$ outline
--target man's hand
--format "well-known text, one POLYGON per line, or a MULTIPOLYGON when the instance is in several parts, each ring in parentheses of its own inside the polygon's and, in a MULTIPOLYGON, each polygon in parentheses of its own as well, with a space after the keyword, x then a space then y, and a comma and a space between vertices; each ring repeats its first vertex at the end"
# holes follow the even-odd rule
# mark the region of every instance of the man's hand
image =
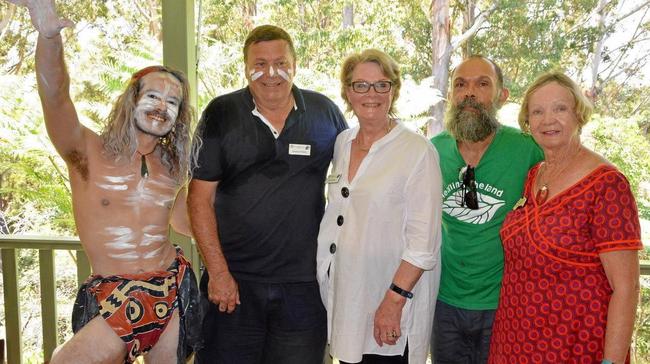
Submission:
POLYGON ((26 6, 29 10, 31 21, 37 31, 45 38, 53 38, 57 36, 64 27, 74 27, 74 23, 67 19, 62 19, 58 16, 54 2, 54 0, 6 0, 12 3, 21 6, 26 6))
POLYGON ((236 305, 240 304, 238 288, 237 283, 228 271, 224 271, 215 275, 209 275, 208 292, 209 300, 218 306, 220 312, 232 313, 235 309, 236 305))

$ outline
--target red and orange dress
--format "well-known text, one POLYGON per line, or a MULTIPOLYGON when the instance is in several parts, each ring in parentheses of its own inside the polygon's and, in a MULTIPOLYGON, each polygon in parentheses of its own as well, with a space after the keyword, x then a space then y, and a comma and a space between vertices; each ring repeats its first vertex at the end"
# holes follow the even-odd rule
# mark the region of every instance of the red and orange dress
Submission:
POLYGON ((642 248, 638 215, 635 201, 626 178, 612 166, 601 165, 572 186, 540 205, 535 200, 534 182, 540 163, 529 171, 524 190, 525 204, 508 214, 501 230, 505 260, 502 288, 494 324, 490 350, 489 363, 600 363, 603 355, 608 306, 612 292, 598 254, 620 250, 637 250, 642 248))

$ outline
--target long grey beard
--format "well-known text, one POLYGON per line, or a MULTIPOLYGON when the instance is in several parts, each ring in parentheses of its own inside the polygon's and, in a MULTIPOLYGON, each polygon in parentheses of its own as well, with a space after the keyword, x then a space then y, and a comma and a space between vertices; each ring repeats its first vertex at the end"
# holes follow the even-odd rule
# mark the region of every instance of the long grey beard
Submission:
POLYGON ((497 130, 500 125, 496 118, 497 108, 494 103, 488 108, 487 108, 473 99, 467 98, 457 105, 452 104, 447 113, 446 118, 447 129, 452 136, 457 140, 476 142, 483 140, 497 130), (478 110, 478 115, 475 112, 463 110, 468 106, 478 110))

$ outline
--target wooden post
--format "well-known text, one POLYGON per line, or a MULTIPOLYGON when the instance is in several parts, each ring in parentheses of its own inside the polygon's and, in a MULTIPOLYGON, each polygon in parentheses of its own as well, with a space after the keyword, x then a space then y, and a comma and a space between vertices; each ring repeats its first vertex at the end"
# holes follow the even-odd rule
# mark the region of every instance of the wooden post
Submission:
POLYGON ((190 84, 190 102, 196 110, 197 103, 196 42, 196 38, 194 14, 194 0, 162 0, 162 22, 163 44, 163 63, 184 72, 190 84))
POLYGON ((7 359, 8 363, 17 364, 22 364, 22 344, 20 328, 20 315, 19 296, 17 274, 16 253, 16 249, 2 249, 1 255, 2 257, 2 268, 4 291, 5 316, 7 352, 7 359))
POLYGON ((40 283, 41 301, 41 313, 42 323, 43 343, 44 361, 49 361, 53 352, 57 345, 57 320, 56 297, 56 280, 54 250, 49 249, 47 250, 39 250, 40 283))

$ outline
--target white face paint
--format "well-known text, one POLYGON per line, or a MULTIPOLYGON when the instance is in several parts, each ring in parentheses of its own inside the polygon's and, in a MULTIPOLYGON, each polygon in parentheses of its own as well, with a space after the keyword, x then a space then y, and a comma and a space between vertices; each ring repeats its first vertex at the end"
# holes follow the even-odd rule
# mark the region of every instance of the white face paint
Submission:
POLYGON ((278 74, 284 79, 288 82, 292 82, 293 71, 292 69, 288 69, 286 72, 282 69, 278 69, 278 74))
POLYGON ((252 82, 258 79, 263 76, 264 72, 262 71, 257 71, 257 72, 253 69, 254 70, 250 70, 249 73, 252 82))
POLYGON ((155 72, 144 76, 141 80, 142 87, 136 107, 134 111, 135 121, 138 128, 145 133, 160 137, 165 136, 172 128, 176 121, 179 111, 180 104, 182 100, 180 83, 171 74, 160 72, 155 72))
POLYGON ((269 68, 269 75, 270 77, 274 77, 275 75, 275 71, 272 65, 269 68))

